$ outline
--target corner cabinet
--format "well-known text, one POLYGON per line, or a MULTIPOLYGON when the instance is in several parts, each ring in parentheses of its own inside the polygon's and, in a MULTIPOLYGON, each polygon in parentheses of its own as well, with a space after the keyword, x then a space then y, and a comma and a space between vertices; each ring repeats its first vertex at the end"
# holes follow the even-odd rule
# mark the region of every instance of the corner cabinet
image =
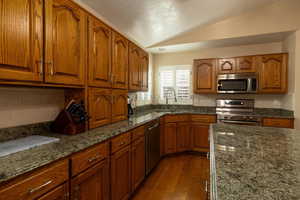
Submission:
POLYGON ((259 69, 259 93, 286 93, 287 91, 287 76, 288 54, 271 54, 269 55, 265 55, 259 56, 257 57, 258 61, 259 69))
POLYGON ((119 89, 128 89, 128 55, 129 45, 128 40, 119 34, 115 32, 113 32, 113 34, 112 41, 113 39, 112 46, 112 88, 119 89))
POLYGON ((48 83, 67 84, 76 85, 84 85, 84 77, 86 58, 86 16, 83 10, 73 2, 68 0, 47 0, 45 3, 45 41, 45 81, 48 83))
POLYGON ((194 89, 194 93, 216 93, 216 59, 201 59, 199 60, 194 60, 193 75, 194 89))
POLYGON ((88 23, 89 31, 89 56, 88 61, 89 65, 88 74, 88 82, 89 86, 111 88, 112 84, 111 65, 111 60, 112 32, 110 28, 104 24, 99 20, 93 17, 89 17, 88 23))
POLYGON ((43 5, 43 1, 39 0, 21 0, 17 1, 3 0, 0 3, 1 14, 0 19, 1 28, 0 35, 0 79, 4 80, 28 81, 43 82, 43 5))

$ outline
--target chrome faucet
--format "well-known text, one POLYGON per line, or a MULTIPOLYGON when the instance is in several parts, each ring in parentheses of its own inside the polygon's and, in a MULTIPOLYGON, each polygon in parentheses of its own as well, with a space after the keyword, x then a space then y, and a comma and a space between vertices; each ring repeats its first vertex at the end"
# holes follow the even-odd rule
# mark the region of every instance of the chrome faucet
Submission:
POLYGON ((177 102, 177 97, 175 88, 171 87, 169 87, 168 90, 166 97, 166 103, 167 105, 169 103, 169 99, 172 99, 168 97, 172 96, 171 95, 172 92, 174 96, 174 101, 177 102))

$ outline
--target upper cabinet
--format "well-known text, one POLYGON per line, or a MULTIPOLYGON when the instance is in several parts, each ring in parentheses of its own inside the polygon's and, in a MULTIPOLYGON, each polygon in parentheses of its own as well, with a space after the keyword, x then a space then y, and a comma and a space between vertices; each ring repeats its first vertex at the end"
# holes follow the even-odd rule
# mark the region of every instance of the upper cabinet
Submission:
POLYGON ((265 55, 259 56, 257 57, 258 61, 259 73, 259 92, 262 93, 283 93, 287 92, 287 69, 288 55, 286 54, 272 54, 270 55, 265 55))
POLYGON ((20 0, 16 1, 8 0, 2 0, 0 3, 1 16, 0 14, 0 24, 1 28, 0 35, 0 80, 32 81, 36 81, 40 82, 43 81, 43 1, 39 0, 20 0))
POLYGON ((255 56, 245 56, 241 57, 237 57, 236 60, 236 73, 249 73, 254 72, 252 73, 256 72, 256 61, 255 56))
POLYGON ((218 59, 217 64, 217 68, 218 74, 223 74, 234 73, 236 70, 236 59, 234 58, 226 58, 222 59, 218 59))
POLYGON ((129 89, 134 91, 139 90, 140 90, 142 82, 142 67, 141 63, 142 53, 139 47, 132 43, 130 43, 129 48, 129 89))
POLYGON ((216 75, 215 71, 216 67, 216 59, 202 59, 200 60, 194 60, 193 75, 194 89, 194 93, 215 93, 216 91, 216 75))
POLYGON ((129 50, 129 90, 134 91, 147 91, 148 89, 148 80, 149 60, 148 53, 147 53, 132 43, 130 43, 129 50))
POLYGON ((128 40, 119 34, 115 32, 113 32, 113 38, 112 47, 113 51, 112 56, 112 86, 113 88, 122 89, 128 89, 128 47, 129 45, 128 40))
POLYGON ((112 84, 111 63, 111 53, 112 32, 110 28, 104 24, 99 20, 91 16, 88 23, 89 33, 89 57, 88 61, 89 65, 88 74, 88 82, 89 86, 95 86, 102 87, 111 88, 112 84))
POLYGON ((45 77, 45 81, 48 83, 68 84, 75 85, 84 85, 84 75, 86 59, 86 16, 83 10, 70 0, 47 0, 45 4, 45 37, 46 41, 45 54, 45 68, 46 72, 45 77))

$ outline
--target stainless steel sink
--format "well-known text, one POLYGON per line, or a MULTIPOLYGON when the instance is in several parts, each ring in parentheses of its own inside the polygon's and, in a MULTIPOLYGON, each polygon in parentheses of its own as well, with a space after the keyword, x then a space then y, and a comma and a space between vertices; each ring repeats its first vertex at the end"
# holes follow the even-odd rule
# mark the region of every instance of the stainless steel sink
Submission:
POLYGON ((59 140, 59 138, 50 137, 35 135, 31 135, 33 136, 29 136, 21 138, 0 143, 0 157, 6 156, 11 154, 26 150, 32 148, 46 144, 47 144, 60 141, 59 140))

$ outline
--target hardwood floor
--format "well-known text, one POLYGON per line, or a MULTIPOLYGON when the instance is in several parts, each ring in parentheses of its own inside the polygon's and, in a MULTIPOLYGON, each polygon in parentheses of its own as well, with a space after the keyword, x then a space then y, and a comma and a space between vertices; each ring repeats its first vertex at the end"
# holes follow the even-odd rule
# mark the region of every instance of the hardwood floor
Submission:
POLYGON ((206 180, 209 180, 209 160, 202 156, 195 154, 181 154, 163 159, 158 166, 146 180, 136 193, 132 198, 132 200, 207 200, 207 194, 205 191, 206 184, 206 180))

